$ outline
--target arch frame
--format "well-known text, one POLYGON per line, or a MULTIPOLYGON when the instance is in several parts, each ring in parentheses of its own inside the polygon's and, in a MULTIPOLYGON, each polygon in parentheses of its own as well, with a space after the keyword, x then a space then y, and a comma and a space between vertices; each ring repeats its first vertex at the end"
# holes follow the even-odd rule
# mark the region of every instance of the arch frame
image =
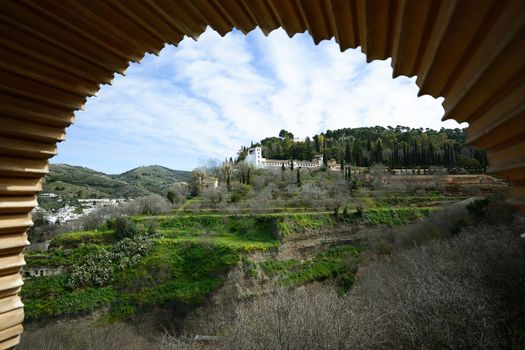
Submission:
POLYGON ((82 108, 87 98, 96 94, 101 84, 110 84, 116 72, 123 75, 130 62, 139 62, 146 53, 158 54, 165 44, 177 45, 186 36, 196 40, 208 26, 224 36, 235 28, 246 34, 258 27, 266 35, 277 28, 283 28, 289 36, 308 31, 315 44, 334 37, 342 50, 360 47, 370 61, 392 57, 393 76, 416 76, 420 95, 444 96, 445 118, 469 123, 468 142, 488 150, 489 169, 510 181, 509 201, 525 210, 525 2, 520 0, 224 0, 138 1, 113 0, 109 1, 7 0, 1 2, 0 121, 0 350, 18 345, 23 328, 23 304, 18 294, 23 284, 20 272, 24 265, 23 249, 28 243, 26 231, 32 224, 30 212, 37 204, 36 195, 42 188, 42 177, 49 171, 48 160, 57 153, 56 143, 65 140, 65 130, 74 120, 75 111, 82 108))

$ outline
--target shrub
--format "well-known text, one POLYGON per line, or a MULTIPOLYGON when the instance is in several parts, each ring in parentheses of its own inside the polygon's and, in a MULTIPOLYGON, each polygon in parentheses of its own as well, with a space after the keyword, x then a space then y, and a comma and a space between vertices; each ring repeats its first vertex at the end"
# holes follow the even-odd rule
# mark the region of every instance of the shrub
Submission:
POLYGON ((259 275, 257 268, 257 264, 251 258, 244 256, 243 256, 241 262, 242 260, 242 265, 244 273, 245 271, 245 276, 248 277, 257 278, 259 275))
POLYGON ((67 288, 74 289, 86 286, 103 286, 108 284, 113 280, 114 274, 112 254, 108 250, 104 249, 97 252, 96 254, 87 256, 81 265, 74 265, 68 279, 67 288))
POLYGON ((514 219, 517 211, 515 207, 507 204, 503 195, 491 195, 484 198, 476 200, 468 204, 467 207, 468 211, 474 216, 476 220, 484 222, 489 224, 508 223, 512 222, 514 219))
POLYGON ((247 196, 251 189, 251 185, 242 184, 240 184, 234 188, 231 192, 230 198, 230 202, 235 203, 239 202, 247 197, 247 196))
POLYGON ((37 349, 41 350, 92 349, 126 349, 131 350, 152 349, 154 345, 148 338, 147 331, 128 324, 123 323, 108 325, 95 324, 92 320, 81 319, 81 320, 71 320, 48 323, 36 327, 28 326, 24 331, 19 348, 21 350, 28 350, 37 349))
POLYGON ((133 215, 137 214, 142 215, 157 215, 167 213, 172 210, 172 205, 167 198, 156 194, 154 194, 149 196, 137 198, 132 203, 127 203, 123 209, 128 215, 133 215))
POLYGON ((67 286, 70 290, 88 286, 104 286, 110 284, 113 280, 116 272, 132 267, 138 263, 141 258, 148 254, 154 243, 154 239, 160 237, 156 235, 138 234, 131 238, 127 237, 119 241, 112 250, 103 248, 99 250, 94 254, 87 256, 81 264, 73 266, 68 279, 67 286))
POLYGON ((128 218, 120 216, 115 219, 112 225, 114 231, 118 239, 122 239, 127 237, 131 237, 138 233, 138 229, 136 223, 135 223, 131 220, 128 218))

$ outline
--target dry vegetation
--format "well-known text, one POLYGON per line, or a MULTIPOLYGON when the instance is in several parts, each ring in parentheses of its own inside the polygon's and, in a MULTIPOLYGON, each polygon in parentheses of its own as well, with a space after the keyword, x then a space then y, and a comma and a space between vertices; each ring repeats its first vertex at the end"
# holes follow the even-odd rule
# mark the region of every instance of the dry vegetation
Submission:
POLYGON ((502 225, 470 228, 454 238, 433 240, 424 245, 376 257, 361 271, 356 284, 346 296, 340 298, 333 289, 315 287, 293 290, 281 290, 274 295, 241 306, 237 311, 233 326, 223 345, 224 348, 250 349, 301 349, 314 347, 320 349, 413 349, 462 348, 491 349, 498 348, 519 349, 525 347, 525 295, 525 244, 519 237, 518 225, 510 226, 502 225))
POLYGON ((133 326, 123 323, 106 326, 102 326, 98 325, 91 320, 83 320, 81 321, 60 321, 50 324, 40 326, 35 324, 31 325, 24 333, 19 349, 58 350, 71 350, 75 349, 90 350, 115 349, 137 350, 154 348, 155 344, 154 342, 139 334, 139 329, 133 326))

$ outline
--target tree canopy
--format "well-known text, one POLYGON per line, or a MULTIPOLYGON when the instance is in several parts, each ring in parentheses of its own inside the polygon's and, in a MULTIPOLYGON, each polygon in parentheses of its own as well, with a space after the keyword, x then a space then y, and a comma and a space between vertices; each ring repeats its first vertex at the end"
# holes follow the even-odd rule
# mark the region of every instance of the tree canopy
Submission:
MULTIPOLYGON (((261 145, 263 152, 263 157, 270 159, 284 159, 311 160, 314 156, 322 154, 328 159, 344 160, 345 164, 361 166, 369 166, 380 163, 393 167, 434 166, 459 167, 487 167, 486 152, 465 144, 466 136, 466 129, 459 128, 434 130, 429 128, 412 128, 399 125, 395 127, 366 127, 331 130, 306 138, 302 141, 294 141, 294 134, 286 130, 281 130, 278 137, 267 137, 255 145, 261 145)), ((246 147, 241 147, 241 153, 246 153, 246 147)))

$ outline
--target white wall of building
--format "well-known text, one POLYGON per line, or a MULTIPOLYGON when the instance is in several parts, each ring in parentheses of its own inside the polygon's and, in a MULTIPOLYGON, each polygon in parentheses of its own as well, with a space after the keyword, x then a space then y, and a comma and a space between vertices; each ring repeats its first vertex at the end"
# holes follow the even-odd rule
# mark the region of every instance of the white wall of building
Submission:
POLYGON ((255 148, 251 148, 248 150, 248 154, 245 161, 250 164, 255 166, 256 167, 264 167, 263 163, 266 159, 262 157, 262 148, 260 147, 253 147, 255 148))

